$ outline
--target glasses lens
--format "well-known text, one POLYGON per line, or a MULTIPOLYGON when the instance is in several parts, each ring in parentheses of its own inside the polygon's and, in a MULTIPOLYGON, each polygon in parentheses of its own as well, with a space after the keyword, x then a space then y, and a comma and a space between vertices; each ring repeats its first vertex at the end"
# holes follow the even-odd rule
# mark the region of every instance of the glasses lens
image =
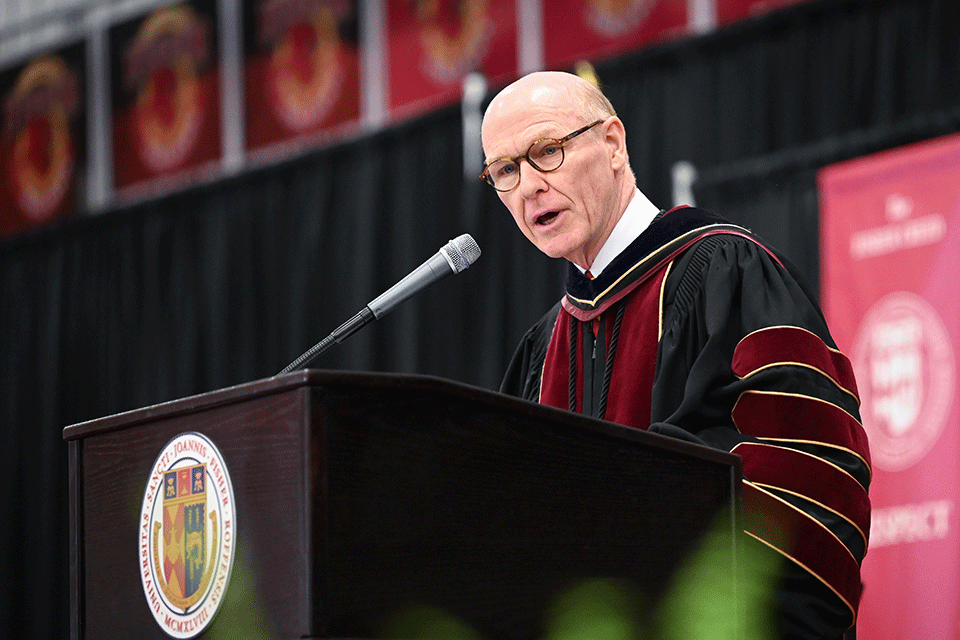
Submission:
POLYGON ((557 169, 563 161, 564 156, 562 143, 554 139, 546 139, 535 143, 530 149, 528 153, 529 161, 538 169, 542 171, 549 171, 557 169))
POLYGON ((499 190, 504 191, 512 189, 518 182, 519 178, 519 167, 517 163, 511 160, 498 160, 488 166, 488 172, 489 180, 494 187, 499 190))

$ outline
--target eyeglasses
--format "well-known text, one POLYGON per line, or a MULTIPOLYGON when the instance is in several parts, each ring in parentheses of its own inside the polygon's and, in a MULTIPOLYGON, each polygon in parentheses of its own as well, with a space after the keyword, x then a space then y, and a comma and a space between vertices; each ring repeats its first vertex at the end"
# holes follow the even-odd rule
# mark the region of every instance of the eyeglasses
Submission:
POLYGON ((564 144, 572 139, 604 121, 604 119, 599 119, 559 139, 545 138, 537 140, 530 146, 525 154, 512 158, 507 157, 498 159, 491 162, 486 166, 480 177, 491 185, 495 189, 502 192, 510 191, 519 184, 520 176, 520 166, 519 161, 524 157, 532 167, 541 172, 552 172, 560 167, 564 159, 564 144))

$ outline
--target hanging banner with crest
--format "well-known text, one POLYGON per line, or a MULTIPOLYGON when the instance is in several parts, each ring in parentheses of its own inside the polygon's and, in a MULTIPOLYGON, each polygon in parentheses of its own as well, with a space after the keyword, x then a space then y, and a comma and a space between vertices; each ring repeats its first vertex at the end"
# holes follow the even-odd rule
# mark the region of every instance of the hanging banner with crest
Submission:
POLYGON ((217 21, 215 0, 191 0, 161 7, 144 16, 117 25, 109 30, 113 119, 114 183, 119 192, 163 180, 185 181, 191 173, 219 168, 221 155, 220 76, 217 51, 217 21))
POLYGON ((561 68, 569 66, 580 60, 593 61, 636 50, 663 40, 679 37, 687 33, 688 21, 687 0, 553 0, 549 2, 543 0, 544 40, 544 61, 547 68, 561 68))
POLYGON ((350 123, 358 124, 360 113, 359 86, 359 50, 356 0, 244 0, 244 74, 246 126, 246 146, 249 151, 276 149, 295 142, 299 145, 316 141, 322 135, 350 123))
POLYGON ((0 136, 0 223, 0 237, 41 227, 76 211, 83 204, 79 201, 85 178, 86 129, 84 44, 80 42, 43 54, 0 72, 0 113, 2 117, 0 136))
POLYGON ((394 119, 415 115, 460 100, 462 79, 470 72, 479 71, 493 84, 514 77, 517 67, 516 4, 514 0, 464 0, 460 2, 445 0, 387 0, 389 109, 394 119))
POLYGON ((716 0, 717 22, 720 25, 751 18, 756 16, 803 3, 809 2, 812 0, 716 0))
POLYGON ((852 358, 860 394, 863 425, 868 434, 873 464, 873 478, 870 492, 873 510, 869 547, 863 566, 864 589, 857 636, 877 640, 908 638, 960 639, 960 529, 957 506, 960 501, 960 411, 957 401, 958 380, 956 356, 960 343, 960 138, 954 135, 828 167, 820 172, 823 309, 839 347, 852 358))

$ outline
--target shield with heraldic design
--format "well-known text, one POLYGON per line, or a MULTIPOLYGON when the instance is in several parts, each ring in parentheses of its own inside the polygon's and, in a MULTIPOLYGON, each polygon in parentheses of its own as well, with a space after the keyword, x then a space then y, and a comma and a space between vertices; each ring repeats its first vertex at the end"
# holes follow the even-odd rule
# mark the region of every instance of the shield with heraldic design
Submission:
POLYGON ((172 470, 164 473, 164 487, 162 537, 163 556, 161 573, 164 579, 162 590, 170 602, 185 610, 197 602, 209 577, 204 575, 207 557, 205 524, 206 516, 206 465, 201 464, 172 470))

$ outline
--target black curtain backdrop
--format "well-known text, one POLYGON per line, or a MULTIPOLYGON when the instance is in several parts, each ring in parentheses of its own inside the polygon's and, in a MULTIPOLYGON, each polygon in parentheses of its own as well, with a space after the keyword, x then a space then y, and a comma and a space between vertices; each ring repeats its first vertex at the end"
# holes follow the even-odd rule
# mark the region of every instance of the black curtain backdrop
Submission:
MULTIPOLYGON (((312 363, 317 368, 425 373, 494 389, 519 337, 560 295, 562 265, 540 255, 520 234, 492 191, 462 176, 460 108, 449 108, 397 127, 284 163, 0 243, 0 428, 3 434, 0 554, 5 570, 0 585, 0 627, 8 637, 63 638, 68 632, 67 463, 61 428, 77 422, 273 375, 458 234, 471 233, 484 251, 475 266, 432 287, 312 363)), ((631 159, 642 189, 660 206, 670 207, 670 170, 675 161, 688 160, 698 168, 697 201, 756 231, 783 250, 815 285, 818 274, 816 169, 833 162, 960 129, 960 9, 955 0, 832 0, 807 3, 696 38, 653 48, 598 65, 598 73, 627 127, 631 159)))
POLYGON ((952 0, 827 0, 803 4, 727 28, 704 37, 644 51, 596 67, 626 125, 632 163, 642 189, 663 207, 669 205, 672 167, 680 159, 693 163, 700 177, 694 188, 697 204, 716 211, 749 228, 780 248, 815 286, 819 274, 817 170, 823 166, 869 153, 957 131, 960 127, 960 4, 952 0))

